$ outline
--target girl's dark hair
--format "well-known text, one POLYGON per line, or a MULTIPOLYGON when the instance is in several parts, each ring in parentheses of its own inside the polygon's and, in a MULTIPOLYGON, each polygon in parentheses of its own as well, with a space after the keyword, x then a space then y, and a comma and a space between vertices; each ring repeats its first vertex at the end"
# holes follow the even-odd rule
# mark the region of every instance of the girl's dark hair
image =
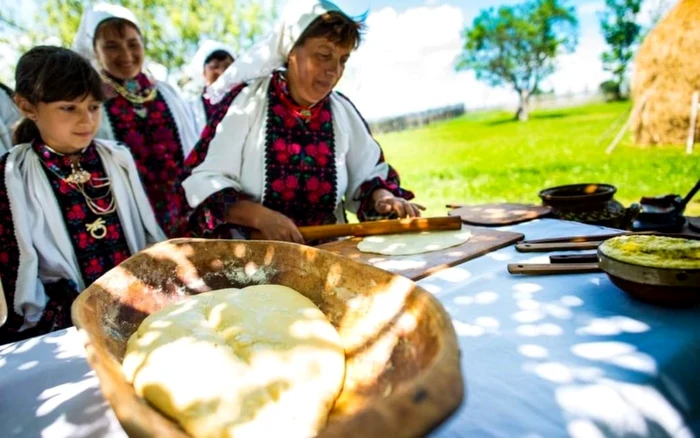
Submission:
POLYGON ((312 38, 323 37, 334 43, 344 47, 351 47, 356 50, 360 45, 365 26, 363 19, 355 20, 339 11, 329 11, 316 18, 302 33, 296 42, 294 47, 299 47, 303 45, 307 39, 312 38))
POLYGON ((224 50, 217 50, 213 52, 205 59, 204 64, 205 65, 214 60, 221 61, 226 61, 224 60, 229 59, 233 62, 235 60, 233 56, 228 52, 224 50))
MULTIPOLYGON (((28 51, 19 59, 15 74, 16 89, 15 94, 34 105, 59 101, 71 101, 90 96, 101 102, 104 98, 103 83, 98 73, 84 57, 68 49, 54 46, 37 46, 28 51)), ((27 143, 41 138, 36 124, 28 118, 24 118, 15 129, 13 139, 15 144, 27 143)))

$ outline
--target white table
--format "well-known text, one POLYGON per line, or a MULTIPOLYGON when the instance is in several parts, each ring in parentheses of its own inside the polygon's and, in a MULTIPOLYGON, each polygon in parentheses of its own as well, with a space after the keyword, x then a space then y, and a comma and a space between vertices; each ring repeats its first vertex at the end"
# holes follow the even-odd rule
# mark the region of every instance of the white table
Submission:
MULTIPOLYGON (((680 310, 663 309, 635 301, 611 284, 604 274, 514 277, 506 272, 506 263, 545 260, 547 256, 517 253, 511 246, 428 277, 418 283, 438 297, 450 313, 460 340, 463 373, 466 380, 466 401, 458 411, 432 434, 437 437, 467 436, 484 437, 539 437, 662 436, 685 437, 700 436, 700 309, 680 310)), ((0 348, 0 434, 4 437, 125 436, 100 392, 97 380, 87 364, 77 331, 71 329, 0 348)), ((578 234, 604 233, 608 230, 555 220, 542 220, 512 227, 530 239, 578 234)))

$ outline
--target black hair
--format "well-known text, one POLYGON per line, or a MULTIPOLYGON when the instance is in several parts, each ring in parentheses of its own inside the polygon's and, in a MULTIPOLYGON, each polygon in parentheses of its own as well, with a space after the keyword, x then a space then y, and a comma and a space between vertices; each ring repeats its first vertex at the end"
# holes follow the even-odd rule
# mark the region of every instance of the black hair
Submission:
POLYGON ((329 11, 317 17, 302 33, 295 43, 295 47, 299 47, 303 45, 307 39, 312 38, 324 37, 330 41, 341 46, 357 49, 360 45, 365 27, 363 19, 356 20, 339 11, 329 11))
MULTIPOLYGON (((19 59, 15 74, 15 81, 16 85, 15 94, 34 105, 59 101, 71 101, 90 96, 99 101, 104 101, 104 95, 103 84, 98 72, 93 68, 89 61, 80 55, 68 49, 54 46, 36 46, 28 51, 19 59)), ((28 118, 24 118, 15 129, 13 139, 15 144, 27 143, 41 138, 36 124, 28 118)))
POLYGON ((210 62, 214 60, 221 61, 226 61, 224 60, 229 59, 233 62, 235 59, 232 54, 224 50, 219 49, 221 50, 216 50, 209 55, 208 56, 204 61, 204 65, 206 65, 210 62))

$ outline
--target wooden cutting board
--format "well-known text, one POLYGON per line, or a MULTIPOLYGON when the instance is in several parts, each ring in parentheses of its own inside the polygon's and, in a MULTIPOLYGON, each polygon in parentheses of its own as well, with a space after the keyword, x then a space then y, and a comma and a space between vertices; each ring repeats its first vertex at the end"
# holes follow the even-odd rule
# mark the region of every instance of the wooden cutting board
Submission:
POLYGON ((461 245, 438 251, 423 254, 400 256, 390 256, 360 252, 356 247, 361 238, 352 238, 319 245, 318 248, 351 258, 403 276, 415 281, 426 277, 438 271, 467 261, 512 244, 523 239, 525 235, 518 233, 501 231, 480 227, 464 225, 463 229, 471 231, 472 235, 468 241, 461 245))
POLYGON ((460 216, 463 222, 474 225, 493 226, 502 226, 520 223, 532 220, 547 215, 551 213, 551 208, 546 206, 526 204, 504 203, 493 203, 489 204, 469 205, 458 206, 453 204, 452 209, 448 214, 452 216, 460 216))

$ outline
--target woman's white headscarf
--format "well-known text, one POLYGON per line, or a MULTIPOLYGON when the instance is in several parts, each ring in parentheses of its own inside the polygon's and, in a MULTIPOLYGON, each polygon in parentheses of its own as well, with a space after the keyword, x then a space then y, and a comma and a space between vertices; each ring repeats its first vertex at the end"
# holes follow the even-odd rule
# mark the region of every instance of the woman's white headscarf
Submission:
POLYGON ((94 40, 97 29, 101 23, 108 19, 114 18, 118 18, 126 20, 130 22, 140 29, 138 21, 133 13, 128 9, 119 5, 101 3, 85 9, 77 32, 72 45, 72 49, 92 62, 96 62, 96 56, 94 48, 94 40))
POLYGON ((188 68, 190 76, 195 77, 201 76, 206 59, 213 53, 217 51, 223 51, 229 54, 232 59, 236 59, 235 52, 232 47, 218 41, 208 39, 201 43, 197 51, 191 61, 188 68))
POLYGON ((305 29, 318 17, 330 11, 336 11, 343 12, 333 3, 326 0, 290 0, 282 13, 280 20, 271 33, 265 38, 261 40, 240 56, 233 63, 207 90, 207 96, 212 104, 220 102, 227 92, 236 85, 269 75, 275 70, 284 65, 294 45, 305 29))

